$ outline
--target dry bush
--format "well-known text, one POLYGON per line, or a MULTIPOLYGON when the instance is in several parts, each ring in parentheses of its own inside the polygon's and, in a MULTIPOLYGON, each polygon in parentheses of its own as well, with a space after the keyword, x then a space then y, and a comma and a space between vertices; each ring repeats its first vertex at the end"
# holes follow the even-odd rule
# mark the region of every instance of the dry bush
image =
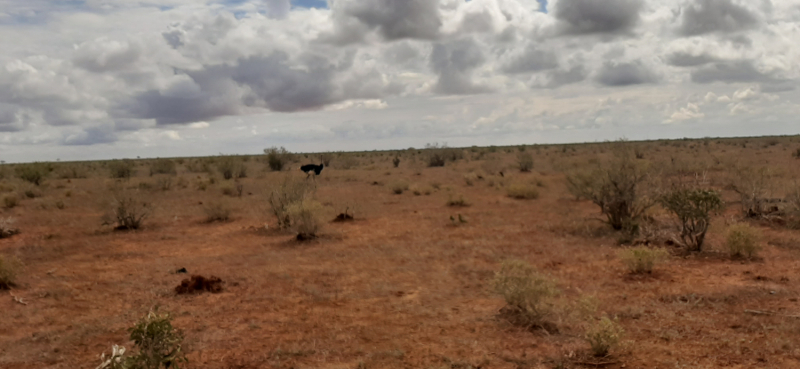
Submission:
POLYGON ((440 145, 437 143, 425 145, 425 150, 427 157, 427 163, 428 167, 441 167, 445 166, 446 162, 450 161, 454 162, 463 158, 463 150, 455 148, 450 148, 445 144, 440 145))
POLYGON ((155 159, 150 166, 150 177, 156 174, 160 174, 177 175, 176 164, 173 160, 168 159, 155 159))
POLYGON ((473 186, 475 182, 479 180, 479 176, 476 172, 472 172, 465 174, 463 177, 467 186, 473 186))
POLYGON ((684 189, 673 190, 661 197, 660 201, 663 207, 678 217, 681 227, 680 237, 684 245, 691 251, 701 251, 705 236, 711 223, 711 213, 721 210, 723 206, 721 196, 717 191, 702 189, 684 189))
POLYGON ((529 172, 533 169, 534 163, 532 154, 528 152, 519 152, 517 155, 517 163, 518 167, 521 172, 529 172))
POLYGON ((121 229, 133 230, 140 229, 143 224, 144 220, 150 216, 153 209, 151 204, 145 201, 146 196, 135 190, 130 190, 118 188, 113 190, 109 212, 104 215, 103 220, 103 224, 116 224, 115 229, 123 230, 121 229))
POLYGON ((292 231, 297 234, 297 240, 308 240, 316 238, 322 226, 322 204, 309 198, 306 198, 301 201, 294 203, 288 207, 287 212, 290 222, 292 231))
POLYGON ((235 158, 231 157, 225 157, 220 159, 217 163, 217 168, 220 173, 225 180, 228 180, 236 178, 245 178, 247 175, 247 167, 245 163, 235 158))
POLYGON ((456 197, 450 195, 446 203, 447 206, 456 207, 465 207, 470 206, 470 203, 465 199, 463 195, 459 195, 456 197))
POLYGON ((550 314, 554 298, 559 293, 553 281, 537 271, 530 265, 523 261, 507 261, 502 264, 501 270, 497 272, 492 282, 494 291, 505 298, 506 305, 503 309, 504 316, 514 324, 526 327, 542 327, 550 314))
POLYGON ((120 179, 127 179, 132 177, 135 173, 134 165, 135 167, 134 161, 127 159, 121 160, 115 160, 108 163, 108 167, 110 174, 111 178, 120 179))
POLYGON ((266 154, 268 167, 273 171, 280 171, 290 162, 292 158, 292 154, 287 150, 283 147, 273 147, 264 149, 264 153, 266 154))
POLYGON ((154 369, 169 368, 180 369, 181 365, 188 361, 182 349, 183 334, 172 326, 172 317, 168 314, 161 314, 151 311, 145 316, 133 327, 129 329, 130 339, 138 349, 138 354, 131 356, 125 355, 126 348, 114 345, 110 356, 107 359, 104 352, 101 356, 101 363, 96 369, 154 369))
POLYGON ((87 178, 88 176, 85 166, 77 164, 61 164, 55 169, 56 177, 60 179, 72 179, 87 178))
POLYGON ((539 198, 539 192, 536 186, 530 184, 514 183, 507 187, 507 195, 512 198, 519 199, 535 199, 539 198))
POLYGON ((612 349, 617 346, 624 333, 623 329, 616 321, 612 320, 607 317, 603 317, 598 321, 590 326, 587 330, 584 337, 586 341, 590 344, 592 354, 596 357, 606 357, 612 349))
POLYGON ((636 231, 637 225, 645 211, 656 203, 656 197, 647 195, 648 183, 650 179, 650 172, 647 166, 636 160, 630 149, 625 147, 622 142, 614 146, 614 158, 608 163, 590 172, 575 172, 567 175, 567 189, 577 198, 588 199, 600 207, 601 213, 606 217, 606 221, 614 230, 621 230, 636 231))
POLYGON ((13 208, 17 206, 19 201, 19 197, 15 195, 11 194, 12 195, 7 195, 3 197, 3 204, 4 208, 9 209, 13 208))
POLYGON ((277 219, 279 228, 288 229, 292 224, 292 219, 288 211, 291 206, 302 201, 313 193, 314 189, 310 182, 303 179, 287 176, 279 187, 271 192, 269 202, 272 212, 277 219))
POLYGON ((395 182, 394 182, 389 186, 391 190, 394 194, 401 194, 405 191, 409 189, 409 185, 407 182, 403 181, 397 181, 395 182))
POLYGON ((619 257, 630 273, 636 274, 645 273, 651 273, 656 265, 664 261, 669 257, 669 253, 667 250, 660 248, 652 248, 645 246, 638 246, 621 250, 618 253, 619 257))
POLYGON ((9 217, 7 218, 0 218, 0 239, 9 237, 15 235, 19 233, 19 229, 14 226, 15 219, 9 217))
POLYGON ((7 257, 0 255, 0 290, 9 289, 15 285, 15 281, 18 271, 20 268, 20 263, 18 260, 7 257))
POLYGON ((226 202, 222 201, 208 201, 205 205, 203 209, 205 213, 206 217, 206 222, 210 223, 215 222, 224 222, 230 220, 231 208, 226 202))
POLYGON ((334 158, 334 154, 332 153, 321 153, 319 154, 318 155, 319 159, 324 166, 329 167, 331 162, 334 158))
POLYGON ((739 166, 734 169, 731 177, 728 186, 740 196, 743 215, 753 218, 758 218, 766 216, 778 210, 770 205, 773 190, 774 173, 769 169, 765 167, 754 168, 739 166))
POLYGON ((490 159, 485 161, 481 164, 481 168, 484 173, 491 175, 496 175, 503 171, 504 168, 502 164, 499 160, 490 159))
POLYGON ((731 256, 732 257, 743 257, 750 258, 755 257, 760 248, 759 243, 762 237, 761 232, 757 229, 745 223, 740 223, 729 226, 726 233, 726 245, 731 256))
POLYGON ((31 164, 22 164, 15 166, 15 173, 18 178, 24 181, 29 182, 37 186, 39 186, 44 180, 48 172, 47 168, 44 164, 38 163, 31 164))
POLYGON ((188 162, 184 165, 187 171, 193 173, 212 173, 212 164, 211 160, 207 159, 197 159, 188 162))
POLYGON ((418 184, 414 184, 410 186, 410 190, 414 195, 419 196, 423 194, 426 195, 430 195, 433 191, 432 187, 418 184))
POLYGON ((393 166, 396 168, 399 167, 400 161, 400 160, 399 156, 396 156, 396 157, 392 159, 393 166))

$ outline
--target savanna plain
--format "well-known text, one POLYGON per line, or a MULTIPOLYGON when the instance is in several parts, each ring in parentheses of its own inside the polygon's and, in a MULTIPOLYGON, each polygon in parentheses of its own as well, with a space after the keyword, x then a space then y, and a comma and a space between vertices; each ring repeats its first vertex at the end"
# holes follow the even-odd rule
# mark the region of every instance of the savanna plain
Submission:
POLYGON ((769 137, 456 148, 433 144, 425 148, 390 151, 303 154, 272 147, 262 155, 16 164, 0 165, 0 367, 6 369, 57 368, 800 368, 800 136, 769 137), (302 173, 299 165, 326 163, 319 175, 302 173))

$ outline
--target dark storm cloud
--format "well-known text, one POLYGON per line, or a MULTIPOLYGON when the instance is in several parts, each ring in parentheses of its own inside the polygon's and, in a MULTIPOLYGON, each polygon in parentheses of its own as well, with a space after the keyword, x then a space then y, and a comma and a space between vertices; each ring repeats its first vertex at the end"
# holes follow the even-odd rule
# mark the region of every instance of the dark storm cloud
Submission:
POLYGON ((616 63, 606 62, 598 73, 596 81, 602 85, 615 87, 620 86, 626 86, 639 84, 652 83, 656 82, 658 79, 656 75, 639 62, 623 63, 616 63))
POLYGON ((424 0, 340 0, 333 3, 333 14, 335 25, 334 35, 325 35, 321 39, 341 44, 363 41, 365 31, 376 30, 385 40, 414 39, 420 39, 431 40, 437 38, 442 23, 439 12, 438 1, 424 0))
POLYGON ((557 70, 549 73, 549 80, 546 87, 551 88, 557 88, 561 86, 580 82, 587 78, 587 72, 583 66, 578 65, 566 70, 557 70))
POLYGON ((693 36, 716 32, 727 33, 741 31, 755 27, 758 23, 758 18, 746 8, 729 0, 696 0, 691 4, 687 5, 682 14, 682 23, 679 30, 680 34, 687 36, 693 36))
POLYGON ((431 67, 439 76, 435 90, 437 93, 446 94, 470 94, 486 92, 490 90, 484 86, 476 85, 472 80, 472 71, 485 63, 486 59, 479 45, 471 38, 467 38, 445 43, 439 43, 434 46, 430 59, 431 67))
POLYGON ((628 32, 638 23, 643 4, 642 0, 561 0, 555 5, 554 14, 564 28, 564 32, 572 34, 611 33, 628 32))
POLYGON ((680 67, 692 67, 696 66, 705 65, 718 60, 718 59, 712 56, 705 54, 695 55, 683 52, 675 52, 667 57, 667 63, 670 65, 680 67))
POLYGON ((69 146, 85 146, 99 144, 116 142, 118 139, 113 129, 109 127, 89 127, 78 133, 68 135, 62 139, 61 144, 69 146))
POLYGON ((702 84, 715 82, 734 83, 747 83, 756 82, 772 84, 784 81, 776 78, 771 74, 763 73, 756 68, 751 61, 743 60, 738 61, 732 61, 718 62, 696 70, 691 73, 691 81, 702 84))
POLYGON ((4 104, 0 103, 0 132, 12 132, 19 131, 23 129, 22 125, 19 119, 19 108, 13 105, 4 104))
POLYGON ((502 71, 508 74, 513 74, 528 73, 551 69, 558 67, 558 60, 555 54, 551 52, 538 49, 536 46, 531 44, 520 54, 513 57, 509 62, 502 66, 502 71))

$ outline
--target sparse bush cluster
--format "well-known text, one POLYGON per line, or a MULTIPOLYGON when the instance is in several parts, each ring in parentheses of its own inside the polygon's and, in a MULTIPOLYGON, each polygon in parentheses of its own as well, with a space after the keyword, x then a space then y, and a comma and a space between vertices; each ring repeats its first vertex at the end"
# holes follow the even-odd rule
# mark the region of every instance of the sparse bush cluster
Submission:
POLYGON ((206 221, 210 223, 213 222, 221 222, 228 221, 230 218, 231 210, 230 206, 226 203, 222 201, 208 201, 203 208, 206 215, 206 221))
POLYGON ((128 159, 124 159, 122 160, 115 160, 108 163, 108 170, 109 168, 111 178, 120 179, 129 179, 134 175, 135 171, 135 165, 133 161, 128 159))
POLYGON ((756 229, 744 223, 740 223, 728 226, 726 237, 726 245, 731 256, 734 257, 741 257, 750 258, 755 257, 760 248, 759 242, 762 234, 756 229))
POLYGON ((164 174, 173 175, 177 174, 176 164, 173 160, 167 159, 156 159, 150 166, 150 176, 157 174, 164 174))
POLYGON ((39 163, 33 163, 31 164, 22 164, 15 166, 14 170, 17 177, 24 181, 29 182, 37 186, 39 186, 44 180, 48 172, 46 165, 39 163))
POLYGON ((539 192, 536 186, 531 184, 515 183, 507 187, 507 195, 512 198, 517 199, 535 199, 539 198, 539 192))
POLYGON ((426 144, 425 149, 427 156, 427 165, 430 167, 444 167, 447 161, 455 161, 463 158, 463 150, 455 148, 450 148, 445 144, 440 145, 437 143, 432 144, 426 144))
POLYGON ((551 312, 552 300, 559 292, 553 281, 537 271, 528 263, 521 261, 508 261, 503 263, 501 269, 495 276, 492 283, 495 292, 501 295, 505 299, 506 305, 503 312, 506 318, 514 324, 526 327, 542 327, 551 312))
POLYGON ((528 152, 522 151, 517 154, 517 162, 520 172, 529 172, 533 169, 534 163, 532 154, 528 152))
POLYGON ((217 163, 217 167, 220 174, 224 179, 228 180, 236 178, 243 178, 247 177, 247 167, 245 163, 235 158, 231 157, 225 157, 220 159, 217 163))
POLYGON ((266 154, 268 167, 273 171, 279 171, 283 170, 284 166, 288 164, 291 160, 291 153, 283 147, 270 147, 272 148, 265 149, 264 152, 266 154))

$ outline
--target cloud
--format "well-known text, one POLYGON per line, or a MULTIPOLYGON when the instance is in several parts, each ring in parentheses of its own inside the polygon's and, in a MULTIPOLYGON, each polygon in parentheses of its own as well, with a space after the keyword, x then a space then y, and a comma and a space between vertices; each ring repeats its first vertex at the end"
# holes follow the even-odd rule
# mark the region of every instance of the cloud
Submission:
POLYGON ((509 74, 515 74, 535 72, 544 70, 553 69, 558 67, 558 61, 557 56, 553 52, 541 50, 533 44, 529 44, 523 51, 512 56, 502 67, 502 71, 509 74))
POLYGON ((596 76, 596 81, 602 85, 616 87, 633 85, 657 82, 658 77, 639 61, 625 63, 618 63, 606 62, 596 76))
POLYGON ((201 121, 202 122, 198 122, 190 123, 189 126, 190 128, 197 129, 202 129, 207 128, 211 125, 207 122, 201 121))
POLYGON ((75 132, 67 135, 62 139, 61 144, 69 146, 86 146, 91 145, 112 143, 117 141, 118 139, 112 128, 104 126, 99 126, 97 127, 90 127, 78 132, 75 132))
POLYGON ((743 83, 758 82, 771 84, 781 82, 781 80, 774 77, 772 73, 761 72, 754 66, 752 61, 746 60, 740 60, 736 61, 727 61, 717 62, 707 66, 694 70, 691 74, 691 79, 693 82, 703 84, 715 82, 732 83, 743 83))
POLYGON ((682 13, 682 23, 679 29, 679 33, 684 36, 693 36, 716 32, 723 33, 729 33, 742 31, 754 28, 758 23, 758 18, 749 9, 730 0, 697 0, 697 1, 687 5, 682 13))
POLYGON ((439 12, 438 1, 424 0, 338 0, 332 3, 332 8, 334 24, 334 32, 322 38, 340 44, 346 44, 362 41, 368 31, 375 31, 385 40, 416 39, 431 40, 437 38, 442 23, 439 12))
POLYGON ((472 71, 486 62, 486 57, 478 44, 473 38, 469 37, 445 43, 438 43, 434 45, 430 59, 431 69, 439 75, 438 80, 434 88, 435 92, 442 94, 454 94, 452 95, 482 93, 490 91, 489 87, 478 85, 472 81, 472 71))
POLYGON ((719 60, 711 55, 706 54, 702 54, 696 55, 685 52, 675 52, 667 57, 667 63, 670 65, 680 67, 691 67, 705 65, 713 62, 719 60))
POLYGON ((89 71, 96 72, 119 71, 130 67, 135 64, 142 54, 143 50, 139 44, 129 41, 122 42, 103 38, 83 43, 77 46, 72 60, 74 64, 89 71))
POLYGON ((555 4, 554 15, 560 21, 564 31, 569 34, 616 33, 631 31, 639 21, 641 11, 644 5, 643 0, 560 0, 555 4))
POLYGON ((582 65, 578 65, 566 70, 558 70, 550 72, 548 76, 550 78, 546 84, 546 87, 554 88, 583 81, 587 77, 587 73, 585 69, 582 65))

